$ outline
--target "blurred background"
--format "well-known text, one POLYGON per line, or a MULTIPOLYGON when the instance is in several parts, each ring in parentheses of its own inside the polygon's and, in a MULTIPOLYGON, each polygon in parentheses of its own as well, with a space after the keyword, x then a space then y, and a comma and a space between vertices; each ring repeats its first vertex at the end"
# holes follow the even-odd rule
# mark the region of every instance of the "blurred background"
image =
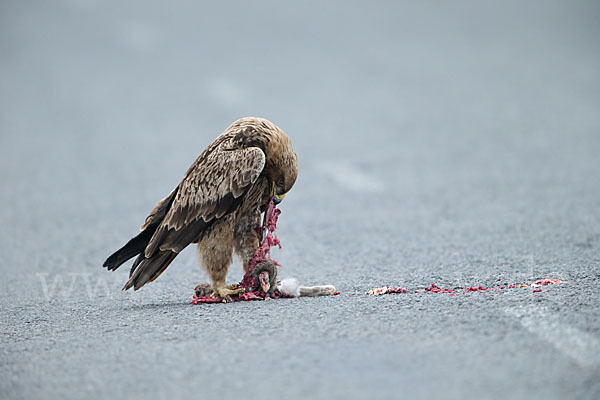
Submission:
MULTIPOLYGON (((110 307, 117 319, 124 301, 138 304, 185 303, 202 277, 193 249, 186 250, 158 281, 134 296, 118 293, 128 267, 111 275, 100 268, 102 261, 134 234, 156 202, 171 191, 200 152, 233 121, 245 115, 268 118, 288 133, 299 157, 299 179, 282 206, 279 235, 285 248, 273 255, 284 264, 283 276, 295 276, 307 284, 334 283, 342 292, 356 293, 385 284, 420 287, 436 282, 458 286, 476 282, 490 285, 553 276, 596 288, 599 274, 600 218, 600 4, 596 1, 326 1, 283 2, 117 1, 70 0, 52 1, 3 1, 0 5, 0 180, 1 264, 5 354, 3 390, 12 395, 73 394, 53 384, 67 378, 41 374, 35 365, 49 366, 43 348, 71 341, 53 321, 39 327, 47 338, 30 339, 24 320, 63 314, 65 326, 78 323, 61 310, 101 305, 85 335, 97 325, 111 324, 97 315, 110 307), (79 273, 107 282, 92 300, 78 282, 68 296, 45 303, 42 314, 30 302, 42 300, 39 275, 69 279, 79 273), (23 379, 32 369, 40 384, 26 390, 23 379), (16 362, 17 349, 33 358, 16 362)), ((571 322, 589 334, 598 335, 598 302, 582 307, 583 296, 569 300, 588 317, 571 322)), ((449 394, 458 394, 467 378, 425 373, 416 382, 442 379, 449 394)), ((103 393, 99 383, 88 376, 79 390, 103 393)), ((387 329, 401 329, 392 308, 377 320, 389 319, 387 329)), ((569 381, 575 388, 595 380, 584 374, 569 381)), ((342 372, 332 379, 344 388, 352 377, 342 372)), ((370 337, 349 328, 338 337, 370 337)), ((306 340, 318 343, 328 337, 320 330, 306 340)), ((111 365, 121 358, 110 352, 102 362, 111 365)), ((361 313, 349 302, 346 311, 359 320, 361 313)), ((242 276, 236 265, 228 278, 233 282, 242 276)), ((372 393, 391 394, 383 383, 372 393)), ((75 370, 84 360, 66 361, 75 370)), ((308 377, 305 386, 324 384, 308 377)), ((426 386, 406 393, 428 393, 426 386)), ((330 307, 325 302, 304 307, 330 307)))

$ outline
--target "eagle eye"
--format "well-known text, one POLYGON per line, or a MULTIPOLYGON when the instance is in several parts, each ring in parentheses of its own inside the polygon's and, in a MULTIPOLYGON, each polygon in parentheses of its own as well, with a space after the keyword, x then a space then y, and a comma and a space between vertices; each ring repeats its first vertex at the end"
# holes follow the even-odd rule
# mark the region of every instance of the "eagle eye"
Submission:
POLYGON ((284 194, 285 192, 285 182, 283 177, 282 177, 276 182, 275 187, 276 185, 276 193, 279 194, 284 194))

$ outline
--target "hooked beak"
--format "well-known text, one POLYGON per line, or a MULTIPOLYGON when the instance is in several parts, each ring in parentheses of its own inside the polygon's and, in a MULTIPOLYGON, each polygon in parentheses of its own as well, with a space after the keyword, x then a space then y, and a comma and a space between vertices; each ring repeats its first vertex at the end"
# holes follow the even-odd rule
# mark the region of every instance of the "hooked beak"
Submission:
POLYGON ((275 205, 279 204, 285 198, 286 194, 287 193, 284 193, 280 195, 277 194, 276 190, 276 186, 273 182, 272 191, 272 193, 273 201, 275 205))
POLYGON ((275 194, 273 196, 273 201, 276 205, 280 203, 285 198, 286 194, 279 195, 275 194))

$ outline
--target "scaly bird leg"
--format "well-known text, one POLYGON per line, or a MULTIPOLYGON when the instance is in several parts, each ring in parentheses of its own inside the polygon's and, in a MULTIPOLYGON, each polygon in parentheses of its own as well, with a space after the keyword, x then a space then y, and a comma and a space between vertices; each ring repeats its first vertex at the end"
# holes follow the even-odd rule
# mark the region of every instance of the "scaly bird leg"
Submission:
POLYGON ((232 296, 240 294, 245 292, 245 289, 237 284, 232 284, 225 287, 221 287, 217 288, 211 293, 211 297, 219 297, 227 301, 228 301, 230 295, 231 296, 232 296))

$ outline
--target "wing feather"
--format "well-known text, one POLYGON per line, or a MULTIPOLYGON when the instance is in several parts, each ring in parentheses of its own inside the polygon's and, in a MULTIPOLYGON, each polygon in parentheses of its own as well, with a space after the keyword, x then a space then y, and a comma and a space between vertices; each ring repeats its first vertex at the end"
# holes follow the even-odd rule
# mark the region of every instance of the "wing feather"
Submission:
POLYGON ((215 148, 210 148, 199 157, 189 170, 179 186, 170 208, 148 244, 144 253, 146 258, 152 257, 158 250, 163 251, 170 250, 177 253, 191 243, 198 239, 203 230, 216 220, 234 211, 243 200, 243 196, 257 180, 265 165, 265 154, 260 148, 254 147, 231 150, 222 145, 215 148))

